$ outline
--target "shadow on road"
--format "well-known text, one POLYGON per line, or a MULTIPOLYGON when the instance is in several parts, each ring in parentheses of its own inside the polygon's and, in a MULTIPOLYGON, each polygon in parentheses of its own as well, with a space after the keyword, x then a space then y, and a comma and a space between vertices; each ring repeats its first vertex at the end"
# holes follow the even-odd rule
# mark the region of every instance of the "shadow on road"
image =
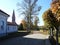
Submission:
POLYGON ((1 37, 0 36, 0 40, 11 39, 9 38, 21 37, 29 34, 31 32, 15 32, 13 33, 9 33, 8 35, 1 37))
POLYGON ((1 45, 50 45, 46 43, 48 43, 48 39, 37 39, 29 38, 21 37, 18 37, 10 39, 0 42, 1 45))
MULTIPOLYGON (((49 38, 49 39, 51 43, 51 45, 56 45, 56 40, 52 37, 53 38, 49 38)), ((60 45, 60 43, 58 44, 59 45, 60 45)))

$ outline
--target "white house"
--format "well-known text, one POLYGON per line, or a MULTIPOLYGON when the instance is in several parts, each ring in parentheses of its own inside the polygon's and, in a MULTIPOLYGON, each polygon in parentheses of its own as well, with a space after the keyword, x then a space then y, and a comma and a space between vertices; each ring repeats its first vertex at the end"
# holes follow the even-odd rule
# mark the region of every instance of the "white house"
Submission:
POLYGON ((8 25, 7 28, 7 33, 17 32, 18 28, 17 30, 17 24, 11 23, 13 22, 8 22, 7 25, 8 25))
POLYGON ((17 25, 15 21, 15 14, 13 10, 13 13, 12 18, 12 22, 7 22, 7 20, 9 16, 8 14, 1 10, 0 11, 0 37, 3 36, 4 36, 9 33, 16 32, 18 31, 17 25))

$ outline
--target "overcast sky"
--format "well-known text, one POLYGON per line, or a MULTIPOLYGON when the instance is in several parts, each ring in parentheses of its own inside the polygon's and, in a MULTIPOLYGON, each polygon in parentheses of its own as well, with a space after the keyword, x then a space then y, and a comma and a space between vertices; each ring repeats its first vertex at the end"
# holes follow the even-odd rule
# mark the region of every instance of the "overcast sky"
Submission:
MULTIPOLYGON (((20 15, 20 17, 18 11, 17 12, 18 7, 17 4, 18 2, 21 3, 21 0, 0 0, 0 9, 9 14, 10 16, 8 19, 8 21, 12 22, 11 21, 12 14, 14 9, 15 10, 16 20, 17 24, 21 24, 20 23, 23 18, 24 17, 20 15)), ((37 25, 43 25, 44 24, 42 19, 42 15, 44 11, 46 11, 49 7, 50 9, 50 6, 51 0, 39 0, 38 2, 38 6, 40 4, 42 7, 41 11, 40 11, 38 16, 39 18, 39 24, 37 25)))

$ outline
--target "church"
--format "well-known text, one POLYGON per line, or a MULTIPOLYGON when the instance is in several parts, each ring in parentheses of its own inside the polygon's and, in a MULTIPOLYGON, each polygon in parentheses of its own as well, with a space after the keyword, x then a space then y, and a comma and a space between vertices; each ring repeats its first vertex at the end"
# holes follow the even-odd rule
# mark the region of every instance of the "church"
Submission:
POLYGON ((17 23, 16 25, 15 18, 15 12, 13 10, 12 18, 12 22, 8 22, 7 20, 10 15, 9 15, 3 11, 1 9, 0 12, 0 37, 5 36, 9 33, 17 32, 18 30, 17 23))

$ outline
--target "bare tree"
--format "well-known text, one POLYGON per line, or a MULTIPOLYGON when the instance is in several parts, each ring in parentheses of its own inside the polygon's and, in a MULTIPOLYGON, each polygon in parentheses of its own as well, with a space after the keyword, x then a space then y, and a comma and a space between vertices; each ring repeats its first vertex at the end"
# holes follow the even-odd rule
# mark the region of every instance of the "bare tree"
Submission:
POLYGON ((21 11, 20 15, 21 14, 25 15, 25 20, 27 21, 28 25, 28 30, 30 30, 30 26, 32 22, 32 15, 38 15, 39 12, 41 8, 40 4, 39 7, 37 4, 38 0, 23 0, 21 5, 18 6, 21 6, 19 10, 21 11), (21 9, 23 10, 20 10, 21 9))
POLYGON ((34 24, 36 31, 38 29, 38 25, 39 19, 36 15, 35 17, 34 24))

